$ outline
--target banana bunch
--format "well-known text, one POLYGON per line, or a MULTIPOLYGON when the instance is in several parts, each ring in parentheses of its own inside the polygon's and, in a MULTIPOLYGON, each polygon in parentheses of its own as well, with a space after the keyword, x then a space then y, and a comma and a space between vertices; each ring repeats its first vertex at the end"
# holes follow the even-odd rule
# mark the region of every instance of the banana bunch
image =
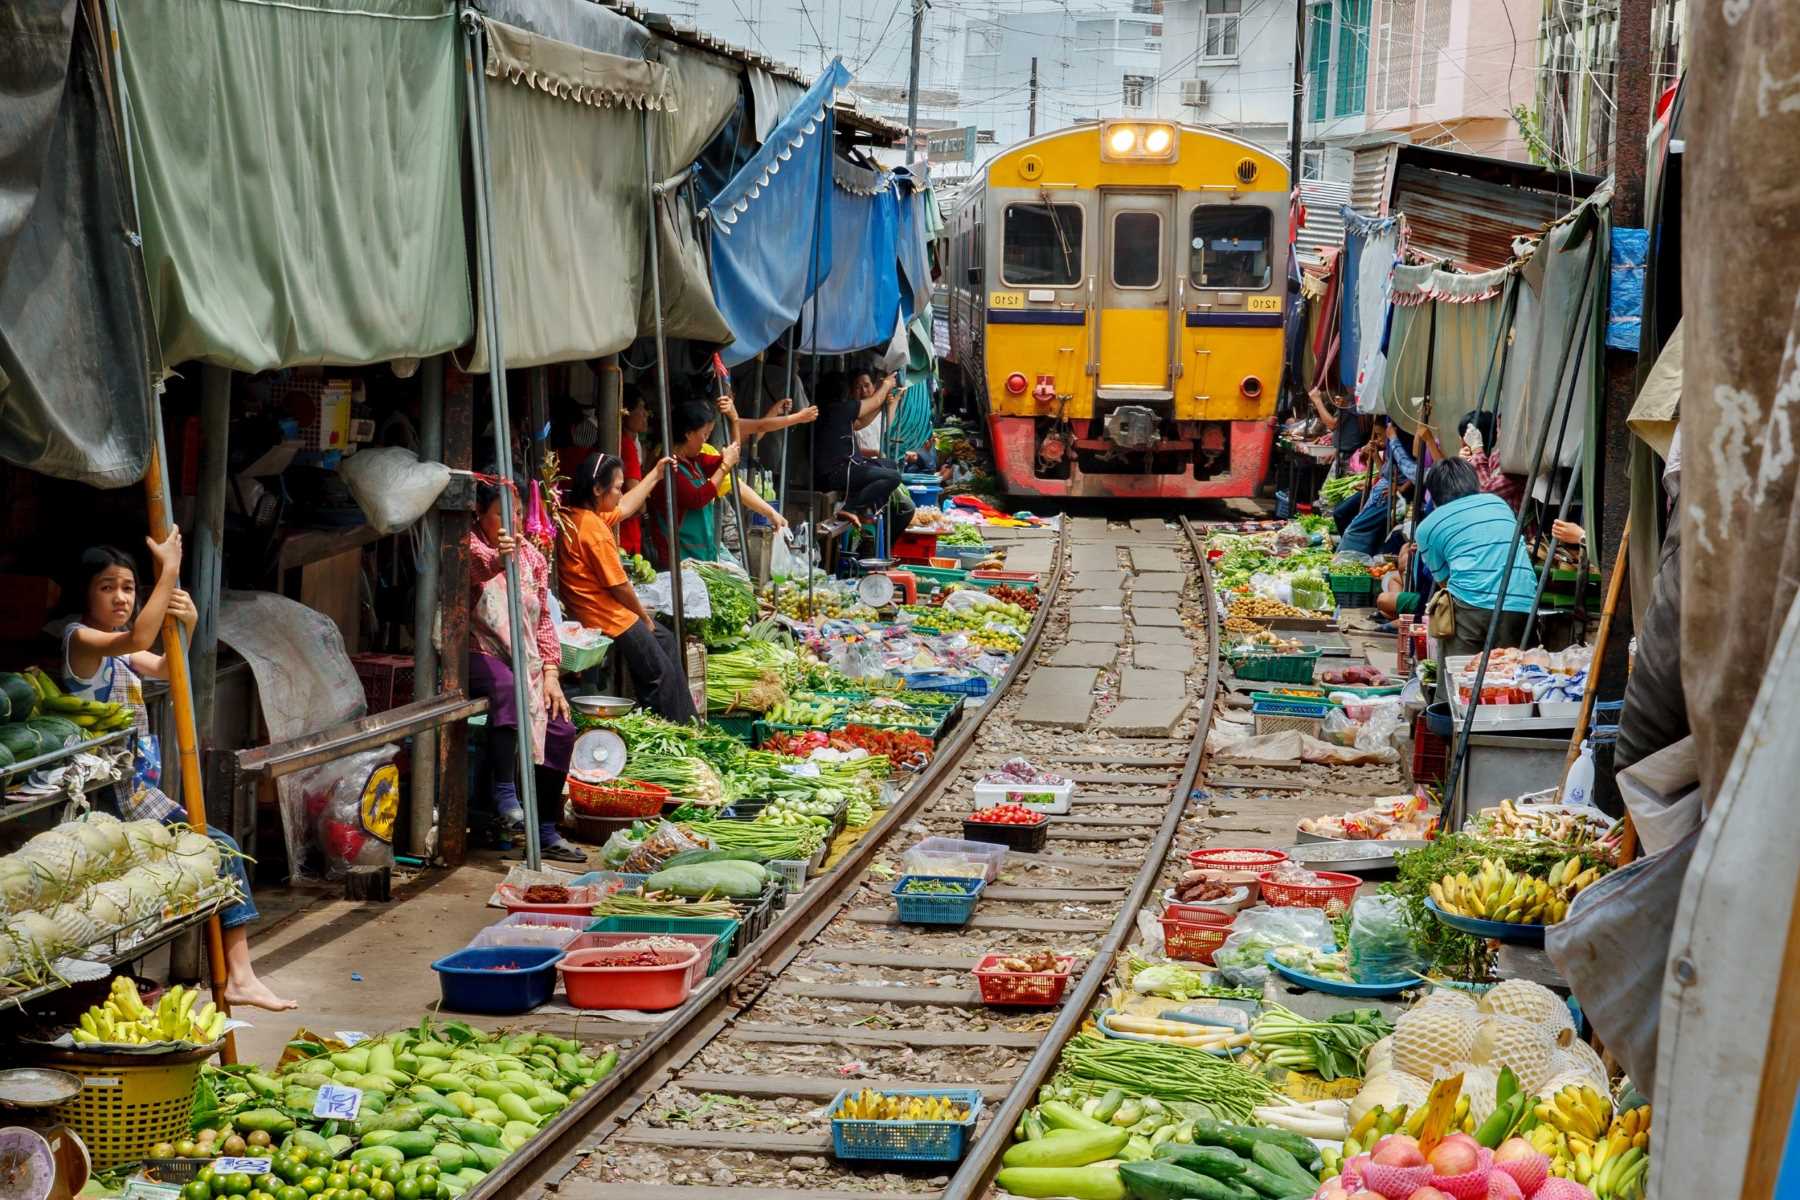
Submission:
POLYGON ((1642 1200, 1649 1166, 1648 1142, 1651 1111, 1647 1105, 1614 1116, 1609 1099, 1590 1087, 1569 1085, 1548 1100, 1538 1102, 1534 1111, 1538 1123, 1525 1134, 1534 1147, 1551 1159, 1550 1173, 1587 1186, 1599 1200, 1642 1200))
POLYGON ((1563 919, 1574 896, 1601 877, 1597 866, 1583 869, 1578 855, 1553 865, 1547 878, 1514 871, 1490 858, 1483 858, 1476 874, 1454 873, 1429 886, 1430 894, 1439 908, 1454 915, 1519 924, 1553 924, 1563 919))
POLYGON ((67 719, 87 732, 90 737, 131 727, 134 716, 124 704, 83 699, 65 694, 48 674, 39 668, 32 667, 24 675, 39 694, 38 711, 42 714, 59 716, 67 719))
MULTIPOLYGON (((1344 1144, 1343 1157, 1349 1158, 1369 1150, 1382 1138, 1393 1133, 1403 1133, 1416 1138, 1421 1134, 1429 1105, 1408 1106, 1403 1104, 1392 1110, 1377 1106, 1365 1112, 1352 1128, 1344 1144)), ((1448 1132, 1475 1133, 1476 1125, 1470 1109, 1470 1098, 1466 1095, 1459 1095, 1448 1132)))
POLYGON ((225 1033, 225 1017, 210 1001, 195 1012, 194 1004, 200 993, 177 984, 166 990, 154 1008, 144 1004, 133 980, 122 976, 114 978, 107 1001, 84 1012, 71 1035, 77 1044, 149 1044, 167 1042, 206 1044, 217 1040, 225 1033))
POLYGON ((967 1120, 969 1112, 966 1106, 955 1103, 947 1097, 885 1095, 866 1088, 854 1096, 848 1097, 832 1117, 839 1120, 917 1120, 961 1122, 967 1120))

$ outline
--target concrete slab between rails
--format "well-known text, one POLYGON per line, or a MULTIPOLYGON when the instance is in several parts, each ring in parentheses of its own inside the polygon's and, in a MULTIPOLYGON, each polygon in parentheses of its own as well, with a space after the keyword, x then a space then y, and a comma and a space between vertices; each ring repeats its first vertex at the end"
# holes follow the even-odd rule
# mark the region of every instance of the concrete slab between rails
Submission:
POLYGON ((1179 572, 1184 568, 1179 554, 1174 548, 1151 545, 1138 545, 1131 548, 1131 561, 1133 570, 1139 573, 1164 572, 1179 572))
POLYGON ((1132 665, 1146 669, 1187 672, 1194 669, 1195 659, 1191 647, 1140 643, 1133 647, 1132 665))
MULTIPOLYGON (((1141 628, 1186 628, 1178 607, 1174 603, 1162 604, 1158 602, 1166 594, 1152 593, 1139 598, 1132 606, 1131 620, 1134 625, 1141 628)), ((1175 597, 1169 596, 1168 600, 1173 601, 1175 597)))
POLYGON ((1110 544, 1096 543, 1076 544, 1070 554, 1070 562, 1072 569, 1078 573, 1092 571, 1115 571, 1121 568, 1116 548, 1110 544))
POLYGON ((1056 650, 1047 661, 1050 668, 1103 668, 1111 665, 1119 652, 1117 645, 1085 642, 1068 644, 1056 650))
POLYGON ((1068 631, 1068 641, 1072 643, 1090 643, 1110 645, 1117 645, 1122 641, 1124 629, 1122 620, 1108 623, 1091 622, 1087 623, 1072 623, 1068 631))
POLYGON ((1162 670, 1138 667, 1127 667, 1121 673, 1120 695, 1124 700, 1153 699, 1166 700, 1186 697, 1188 693, 1187 676, 1184 672, 1173 670, 1162 670))
POLYGON ((1188 698, 1184 695, 1176 698, 1144 699, 1126 699, 1101 721, 1100 728, 1103 732, 1124 737, 1168 737, 1181 720, 1188 706, 1188 698))
POLYGON ((1122 606, 1125 596, 1123 590, 1118 586, 1103 586, 1096 583, 1091 583, 1078 587, 1071 583, 1071 603, 1076 606, 1122 606))
POLYGON ((1177 572, 1141 574, 1135 577, 1132 584, 1135 593, 1165 593, 1178 594, 1184 589, 1188 576, 1177 572))
POLYGON ((1015 717, 1019 723, 1070 728, 1085 727, 1092 710, 1098 671, 1092 668, 1067 668, 1052 666, 1037 669, 1029 680, 1015 717))
POLYGON ((1184 539, 1180 528, 1164 524, 1160 519, 1146 518, 1131 520, 1130 525, 1134 540, 1173 544, 1177 544, 1184 539))
POLYGON ((1006 570, 1025 571, 1041 574, 1047 573, 1050 569, 1055 548, 1053 543, 1039 543, 1012 547, 1006 555, 1006 570))
POLYGON ((1149 625, 1139 626, 1134 621, 1133 638, 1134 642, 1145 644, 1186 647, 1189 643, 1186 631, 1181 628, 1149 625))
POLYGON ((1125 611, 1122 605, 1080 605, 1071 608, 1070 617, 1071 624, 1092 623, 1115 623, 1123 621, 1125 611))
POLYGON ((1123 570, 1114 565, 1110 567, 1082 569, 1078 567, 1070 571, 1065 585, 1075 591, 1110 590, 1116 591, 1123 588, 1127 576, 1123 570))

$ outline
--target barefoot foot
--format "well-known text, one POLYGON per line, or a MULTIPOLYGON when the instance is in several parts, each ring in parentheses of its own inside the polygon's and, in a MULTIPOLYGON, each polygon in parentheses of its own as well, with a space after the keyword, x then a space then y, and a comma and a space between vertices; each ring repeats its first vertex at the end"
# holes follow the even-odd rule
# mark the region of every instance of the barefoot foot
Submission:
POLYGON ((243 983, 233 981, 225 988, 225 998, 232 1007, 245 1006, 271 1011, 285 1011, 297 1008, 296 1001, 277 996, 257 978, 243 983))

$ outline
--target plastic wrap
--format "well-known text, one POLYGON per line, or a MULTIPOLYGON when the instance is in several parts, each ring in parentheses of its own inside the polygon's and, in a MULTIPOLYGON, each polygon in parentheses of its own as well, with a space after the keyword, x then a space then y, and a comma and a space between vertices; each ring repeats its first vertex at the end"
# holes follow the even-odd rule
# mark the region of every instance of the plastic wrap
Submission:
POLYGON ((392 832, 399 799, 398 746, 387 745, 321 765, 286 778, 280 796, 293 878, 338 880, 352 867, 391 867, 393 861, 392 832))
POLYGON ((345 459, 337 471, 373 529, 386 536, 412 526, 433 505, 450 482, 451 469, 439 462, 421 462, 412 451, 401 447, 378 447, 364 450, 345 459))
POLYGON ((1336 944, 1332 927, 1323 910, 1311 908, 1260 906, 1239 912, 1231 934, 1215 953, 1213 961, 1222 982, 1229 986, 1260 987, 1272 974, 1265 961, 1265 952, 1284 946, 1296 945, 1323 951, 1336 944))
POLYGON ((1346 956, 1351 977, 1358 983, 1377 984, 1412 978, 1429 965, 1413 945, 1406 922, 1404 902, 1397 896, 1375 894, 1359 897, 1352 906, 1346 956))

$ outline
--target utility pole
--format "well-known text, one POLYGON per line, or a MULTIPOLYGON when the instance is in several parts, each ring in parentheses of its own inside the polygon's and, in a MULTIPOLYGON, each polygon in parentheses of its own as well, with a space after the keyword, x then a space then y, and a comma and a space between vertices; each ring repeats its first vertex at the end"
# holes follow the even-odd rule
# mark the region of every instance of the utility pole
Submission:
POLYGON ((907 143, 905 161, 909 166, 915 161, 917 146, 920 72, 924 19, 928 0, 912 0, 912 19, 908 97, 907 143))
POLYGON ((1296 0, 1292 118, 1290 141, 1290 188, 1297 189, 1300 183, 1303 136, 1303 122, 1305 90, 1305 47, 1307 24, 1308 0, 1296 0))
POLYGON ((1030 65, 1028 101, 1028 136, 1035 136, 1037 125, 1039 81, 1038 58, 1034 55, 1030 61, 1030 65))

